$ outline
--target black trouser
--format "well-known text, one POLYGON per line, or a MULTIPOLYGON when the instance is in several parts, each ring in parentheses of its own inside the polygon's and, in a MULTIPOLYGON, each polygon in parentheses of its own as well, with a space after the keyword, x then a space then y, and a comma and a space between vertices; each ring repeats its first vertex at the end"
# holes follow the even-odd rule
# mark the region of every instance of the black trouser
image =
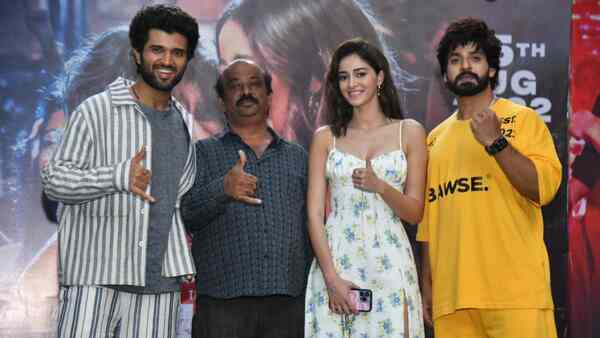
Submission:
POLYGON ((304 295, 298 297, 284 296, 244 297, 229 299, 218 299, 205 296, 197 296, 197 311, 193 319, 192 336, 194 338, 304 338, 304 295))

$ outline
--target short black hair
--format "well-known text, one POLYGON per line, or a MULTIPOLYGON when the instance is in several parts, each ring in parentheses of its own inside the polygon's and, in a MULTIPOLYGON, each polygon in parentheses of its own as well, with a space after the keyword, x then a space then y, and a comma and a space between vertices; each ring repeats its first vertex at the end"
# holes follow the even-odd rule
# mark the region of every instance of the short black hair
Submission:
POLYGON ((451 23, 446 30, 437 48, 437 57, 442 75, 446 75, 448 61, 450 53, 458 47, 465 46, 472 43, 477 49, 483 51, 490 67, 497 70, 495 75, 490 78, 491 89, 496 88, 500 63, 501 47, 501 42, 495 35, 495 31, 489 28, 485 22, 476 18, 468 17, 459 19, 451 23))
POLYGON ((269 95, 273 92, 272 87, 272 77, 270 73, 258 65, 254 62, 250 60, 242 59, 235 59, 221 72, 219 74, 214 88, 219 98, 224 99, 225 90, 224 85, 224 75, 227 69, 236 63, 241 62, 246 62, 250 64, 255 65, 262 73, 266 88, 269 95))
POLYGON ((197 21, 191 16, 176 6, 159 4, 161 5, 146 6, 136 13, 130 24, 129 31, 129 37, 131 45, 137 52, 142 53, 144 46, 147 42, 149 37, 149 31, 152 29, 157 29, 171 34, 178 33, 186 37, 187 41, 187 52, 188 60, 193 58, 199 39, 199 33, 197 21))

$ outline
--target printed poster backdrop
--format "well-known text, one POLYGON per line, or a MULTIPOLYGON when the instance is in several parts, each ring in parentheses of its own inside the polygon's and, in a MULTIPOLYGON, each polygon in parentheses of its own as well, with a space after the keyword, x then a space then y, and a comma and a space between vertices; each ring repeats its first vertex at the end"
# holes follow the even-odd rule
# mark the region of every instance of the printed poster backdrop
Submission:
MULTIPOLYGON (((271 124, 281 135, 307 146, 315 128, 320 125, 323 82, 329 58, 336 45, 347 38, 361 36, 380 46, 391 61, 395 80, 407 116, 420 120, 429 130, 454 111, 455 102, 441 82, 433 48, 450 20, 463 16, 482 17, 494 28, 503 44, 498 94, 535 108, 549 125, 562 159, 567 159, 567 105, 569 48, 570 2, 559 0, 502 1, 466 0, 462 1, 432 0, 427 2, 412 0, 236 0, 169 1, 176 3, 199 20, 201 31, 201 44, 175 94, 196 117, 195 139, 206 138, 222 129, 224 121, 212 88, 219 68, 238 54, 253 58, 273 74, 274 93, 271 124)), ((118 75, 135 78, 135 70, 130 59, 127 26, 132 16, 141 6, 158 1, 128 0, 25 0, 0 4, 0 133, 0 337, 54 337, 57 306, 57 278, 56 205, 41 198, 39 172, 57 145, 70 112, 85 98, 99 92, 118 75)), ((562 333, 566 327, 565 299, 567 244, 567 198, 564 186, 555 201, 545 209, 546 239, 551 259, 553 288, 558 324, 562 333)), ((193 305, 193 287, 188 285, 182 294, 183 304, 179 335, 188 338, 193 305)), ((578 208, 578 216, 586 215, 592 210, 589 196, 586 209, 578 208)))
POLYGON ((569 322, 573 323, 570 329, 570 337, 592 338, 600 335, 600 324, 598 320, 600 313, 600 189, 598 168, 600 167, 600 80, 597 75, 600 71, 600 4, 596 1, 578 2, 573 5, 572 24, 571 70, 570 74, 572 115, 569 130, 569 151, 568 162, 570 167, 569 188, 569 216, 568 221, 569 229, 569 269, 568 288, 569 322))

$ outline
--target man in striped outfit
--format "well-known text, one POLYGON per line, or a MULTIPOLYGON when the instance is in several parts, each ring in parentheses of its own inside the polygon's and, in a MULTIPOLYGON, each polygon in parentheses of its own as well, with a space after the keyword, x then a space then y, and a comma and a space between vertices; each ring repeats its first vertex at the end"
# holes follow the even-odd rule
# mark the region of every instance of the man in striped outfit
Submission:
POLYGON ((192 185, 196 169, 194 148, 191 139, 192 116, 171 96, 172 89, 181 79, 198 43, 198 25, 194 19, 177 7, 159 5, 142 8, 131 21, 129 36, 139 77, 135 83, 118 77, 106 90, 85 100, 72 114, 61 143, 49 164, 42 171, 44 190, 50 198, 63 203, 59 229, 59 257, 60 301, 58 317, 58 337, 174 337, 179 304, 179 282, 195 272, 179 210, 180 198, 192 185))

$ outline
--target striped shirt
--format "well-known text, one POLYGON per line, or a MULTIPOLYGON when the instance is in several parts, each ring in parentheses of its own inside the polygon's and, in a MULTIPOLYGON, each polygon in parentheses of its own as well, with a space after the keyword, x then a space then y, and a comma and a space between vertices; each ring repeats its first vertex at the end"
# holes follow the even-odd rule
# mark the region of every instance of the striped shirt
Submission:
MULTIPOLYGON (((87 99, 72 114, 60 145, 49 164, 41 171, 44 190, 50 198, 65 203, 59 221, 59 279, 62 285, 145 285, 147 235, 149 224, 149 203, 129 191, 129 174, 132 158, 143 146, 147 147, 146 158, 141 164, 150 170, 152 161, 151 126, 129 91, 132 82, 119 77, 103 92, 87 99)), ((192 186, 196 169, 194 144, 190 142, 189 149, 183 173, 179 180, 176 203, 166 250, 162 264, 162 275, 168 277, 192 275, 195 271, 179 209, 180 199, 192 186)), ((188 134, 191 140, 192 117, 180 104, 173 100, 186 125, 188 134)))

